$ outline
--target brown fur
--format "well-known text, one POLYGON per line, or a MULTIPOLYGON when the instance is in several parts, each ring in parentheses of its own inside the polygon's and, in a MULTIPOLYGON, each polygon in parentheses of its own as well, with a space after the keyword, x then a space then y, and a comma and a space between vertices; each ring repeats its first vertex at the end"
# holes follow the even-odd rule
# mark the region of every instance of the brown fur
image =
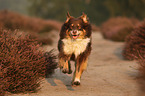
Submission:
POLYGON ((60 38, 58 42, 58 46, 59 54, 58 59, 59 57, 59 67, 62 68, 62 72, 64 73, 68 73, 68 74, 72 73, 71 67, 70 64, 70 60, 76 61, 75 62, 75 70, 73 78, 72 84, 77 85, 81 84, 80 83, 80 79, 83 72, 86 69, 88 60, 88 56, 90 55, 91 51, 91 26, 88 20, 87 15, 83 13, 83 15, 77 18, 75 18, 69 15, 69 12, 67 15, 67 19, 63 25, 61 30, 60 33, 60 38))

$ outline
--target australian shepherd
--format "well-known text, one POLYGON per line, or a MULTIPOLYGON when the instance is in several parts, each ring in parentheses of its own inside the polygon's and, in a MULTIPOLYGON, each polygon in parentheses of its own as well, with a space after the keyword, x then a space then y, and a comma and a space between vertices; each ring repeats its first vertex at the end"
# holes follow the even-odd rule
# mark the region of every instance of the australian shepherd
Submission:
POLYGON ((88 19, 87 15, 83 13, 81 17, 75 18, 69 15, 69 13, 67 13, 67 18, 64 24, 63 23, 59 36, 60 34, 60 40, 59 38, 58 44, 59 56, 58 54, 59 62, 59 66, 62 70, 63 73, 66 73, 71 74, 72 72, 71 68, 70 61, 71 60, 75 61, 75 69, 72 82, 72 85, 80 85, 80 79, 83 72, 86 69, 88 60, 88 56, 90 55, 91 49, 91 26, 88 19))

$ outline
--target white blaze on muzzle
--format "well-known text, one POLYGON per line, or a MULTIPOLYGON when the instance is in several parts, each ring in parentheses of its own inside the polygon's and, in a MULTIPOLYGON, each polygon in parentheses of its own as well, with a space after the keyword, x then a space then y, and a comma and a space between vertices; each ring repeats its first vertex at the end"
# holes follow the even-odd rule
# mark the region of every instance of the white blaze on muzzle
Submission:
POLYGON ((77 30, 71 30, 70 33, 73 39, 77 39, 79 36, 80 32, 77 30))

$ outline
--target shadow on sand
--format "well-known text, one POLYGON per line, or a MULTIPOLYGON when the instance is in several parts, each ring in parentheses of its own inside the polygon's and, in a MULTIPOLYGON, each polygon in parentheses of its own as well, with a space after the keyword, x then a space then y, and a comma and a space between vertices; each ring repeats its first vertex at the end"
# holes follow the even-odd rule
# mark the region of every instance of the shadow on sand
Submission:
POLYGON ((72 76, 70 76, 66 74, 62 73, 60 69, 56 69, 55 72, 52 77, 48 78, 46 78, 47 82, 51 84, 51 86, 57 86, 56 82, 55 84, 55 79, 58 80, 62 81, 64 85, 65 85, 68 90, 73 91, 75 90, 73 89, 71 84, 72 76))
POLYGON ((123 56, 122 57, 123 47, 120 47, 118 48, 114 51, 114 53, 119 59, 124 60, 125 60, 123 56))

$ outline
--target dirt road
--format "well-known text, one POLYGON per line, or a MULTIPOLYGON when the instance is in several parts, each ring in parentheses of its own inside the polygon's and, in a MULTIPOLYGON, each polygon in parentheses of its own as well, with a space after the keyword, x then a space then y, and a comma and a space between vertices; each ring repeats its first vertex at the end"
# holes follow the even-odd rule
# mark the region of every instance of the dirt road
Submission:
MULTIPOLYGON (((138 73, 137 69, 137 65, 135 61, 127 61, 122 59, 121 53, 123 46, 124 43, 115 42, 106 40, 102 37, 100 33, 96 32, 94 32, 92 36, 93 40, 92 45, 93 49, 89 59, 89 62, 87 70, 83 73, 81 80, 81 85, 76 87, 71 86, 71 83, 72 75, 68 75, 61 73, 59 69, 55 69, 55 74, 50 78, 45 79, 43 84, 41 84, 42 89, 37 93, 27 94, 19 94, 13 96, 140 96, 139 85, 136 79, 137 79, 138 73)), ((55 38, 55 42, 53 46, 44 48, 45 50, 49 50, 53 48, 55 49, 57 55, 57 42, 58 38, 55 38)))

